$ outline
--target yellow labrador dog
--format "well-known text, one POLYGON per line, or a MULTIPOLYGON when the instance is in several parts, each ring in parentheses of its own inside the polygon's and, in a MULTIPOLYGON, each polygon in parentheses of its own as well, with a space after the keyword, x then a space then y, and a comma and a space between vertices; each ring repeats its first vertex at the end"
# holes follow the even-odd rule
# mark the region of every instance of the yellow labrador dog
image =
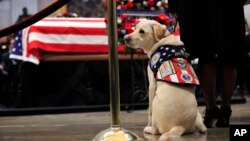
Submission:
POLYGON ((160 138, 161 141, 167 140, 170 137, 175 137, 180 136, 186 133, 191 133, 198 130, 203 133, 207 131, 207 129, 203 123, 203 119, 197 108, 197 103, 194 92, 195 90, 195 85, 200 84, 190 64, 187 60, 188 54, 185 50, 183 43, 175 36, 170 33, 165 26, 153 20, 144 20, 138 23, 134 32, 124 37, 126 45, 135 49, 142 48, 149 58, 148 75, 150 85, 149 88, 149 114, 148 125, 144 129, 144 133, 157 134, 162 134, 160 138))

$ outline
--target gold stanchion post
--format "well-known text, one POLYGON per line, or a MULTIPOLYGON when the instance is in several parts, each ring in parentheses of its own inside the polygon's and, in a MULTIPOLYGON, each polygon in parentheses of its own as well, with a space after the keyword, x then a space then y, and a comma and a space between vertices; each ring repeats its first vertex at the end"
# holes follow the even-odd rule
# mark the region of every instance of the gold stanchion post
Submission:
POLYGON ((117 50, 117 30, 116 9, 116 0, 108 0, 108 7, 107 5, 108 11, 108 33, 109 39, 108 37, 109 47, 109 66, 110 86, 110 102, 111 122, 111 127, 97 134, 95 138, 91 141, 143 141, 137 135, 130 131, 122 128, 121 129, 119 116, 120 112, 120 97, 119 76, 119 68, 117 50))

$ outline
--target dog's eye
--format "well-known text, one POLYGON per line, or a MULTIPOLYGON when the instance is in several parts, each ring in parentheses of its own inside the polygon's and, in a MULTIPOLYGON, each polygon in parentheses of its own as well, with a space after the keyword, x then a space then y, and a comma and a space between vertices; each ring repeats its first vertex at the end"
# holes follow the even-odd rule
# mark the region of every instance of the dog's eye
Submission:
POLYGON ((139 31, 140 34, 144 34, 146 32, 143 30, 139 30, 139 31))

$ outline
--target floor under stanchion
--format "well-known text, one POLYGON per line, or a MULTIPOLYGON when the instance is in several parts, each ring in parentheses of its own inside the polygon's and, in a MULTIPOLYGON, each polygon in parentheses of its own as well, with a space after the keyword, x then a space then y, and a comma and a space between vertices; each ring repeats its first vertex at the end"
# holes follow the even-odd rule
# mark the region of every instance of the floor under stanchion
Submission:
MULTIPOLYGON (((19 116, 8 116, 0 117, 0 141, 6 140, 11 141, 90 141, 96 134, 105 129, 109 127, 110 117, 110 112, 85 112, 83 113, 58 114, 19 116)), ((136 110, 131 113, 121 111, 120 118, 122 122, 122 127, 132 131, 138 135, 146 141, 149 141, 147 138, 151 139, 150 141, 157 141, 160 136, 144 135, 142 131, 144 127, 147 123, 147 110, 136 110)), ((207 134, 190 134, 183 136, 180 138, 175 138, 176 141, 198 141, 202 140, 207 141, 229 141, 229 128, 213 128, 209 129, 207 134)), ((232 109, 233 111, 231 121, 232 124, 250 124, 250 97, 246 96, 247 102, 242 104, 233 104, 232 109)), ((204 110, 204 106, 199 106, 200 111, 203 112, 204 110)))

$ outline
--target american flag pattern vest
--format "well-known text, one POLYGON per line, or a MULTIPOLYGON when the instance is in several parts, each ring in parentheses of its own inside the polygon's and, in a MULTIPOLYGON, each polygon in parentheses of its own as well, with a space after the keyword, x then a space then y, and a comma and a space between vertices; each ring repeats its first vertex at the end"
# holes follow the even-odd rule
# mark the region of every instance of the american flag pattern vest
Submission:
POLYGON ((151 56, 149 61, 149 65, 154 74, 156 81, 163 81, 175 83, 184 84, 190 84, 199 85, 199 81, 191 65, 187 60, 187 57, 190 55, 186 51, 183 45, 178 46, 170 45, 163 45, 158 48, 151 56))

